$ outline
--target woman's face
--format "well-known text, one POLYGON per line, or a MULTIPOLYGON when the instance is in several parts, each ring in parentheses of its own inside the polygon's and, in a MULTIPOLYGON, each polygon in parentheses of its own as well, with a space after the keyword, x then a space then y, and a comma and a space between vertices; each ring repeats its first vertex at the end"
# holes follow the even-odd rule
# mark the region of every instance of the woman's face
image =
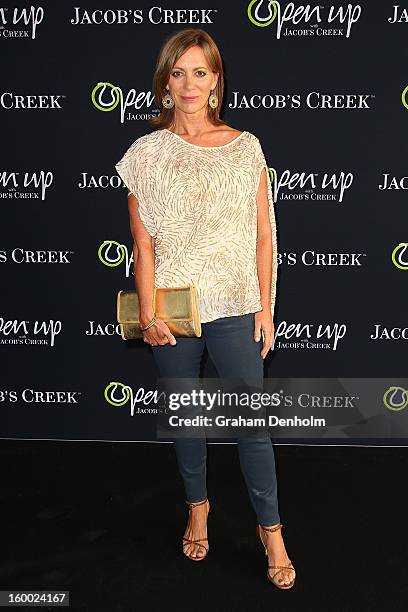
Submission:
POLYGON ((208 65, 201 47, 197 46, 193 46, 186 51, 176 62, 170 74, 168 85, 171 95, 175 103, 175 108, 187 113, 193 113, 203 108, 208 106, 208 99, 211 91, 216 86, 218 75, 212 71, 208 65))

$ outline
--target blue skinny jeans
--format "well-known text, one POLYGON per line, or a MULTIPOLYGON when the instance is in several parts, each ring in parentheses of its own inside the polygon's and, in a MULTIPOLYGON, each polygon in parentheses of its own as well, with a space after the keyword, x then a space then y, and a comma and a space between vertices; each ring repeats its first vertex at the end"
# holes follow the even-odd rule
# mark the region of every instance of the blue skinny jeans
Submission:
MULTIPOLYGON (((262 391, 264 362, 260 354, 262 347, 262 337, 258 343, 254 339, 254 313, 221 318, 202 324, 202 336, 198 338, 176 337, 177 344, 173 346, 169 344, 151 347, 160 378, 190 378, 199 380, 201 360, 205 345, 220 378, 238 378, 262 391)), ((256 514, 258 522, 263 525, 272 525, 280 522, 274 451, 269 432, 265 431, 257 437, 249 436, 235 438, 238 448, 240 465, 252 506, 256 514)), ((177 463, 184 485, 187 500, 192 502, 201 501, 207 497, 206 477, 207 473, 207 438, 174 438, 177 463)))

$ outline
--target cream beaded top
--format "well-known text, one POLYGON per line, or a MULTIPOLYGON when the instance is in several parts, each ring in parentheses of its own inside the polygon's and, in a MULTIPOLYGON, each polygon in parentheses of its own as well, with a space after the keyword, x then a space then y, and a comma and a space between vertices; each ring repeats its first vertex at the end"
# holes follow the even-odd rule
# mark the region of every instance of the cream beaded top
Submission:
POLYGON ((263 151, 258 138, 248 131, 241 132, 234 140, 221 146, 209 147, 191 144, 178 135, 166 129, 161 129, 140 137, 133 142, 115 167, 127 187, 137 198, 140 217, 149 234, 155 238, 155 286, 159 288, 193 284, 197 287, 202 323, 225 317, 241 315, 262 310, 256 260, 257 214, 256 196, 262 168, 266 168, 273 254, 271 292, 271 309, 273 317, 275 303, 277 272, 277 238, 270 178, 263 151))

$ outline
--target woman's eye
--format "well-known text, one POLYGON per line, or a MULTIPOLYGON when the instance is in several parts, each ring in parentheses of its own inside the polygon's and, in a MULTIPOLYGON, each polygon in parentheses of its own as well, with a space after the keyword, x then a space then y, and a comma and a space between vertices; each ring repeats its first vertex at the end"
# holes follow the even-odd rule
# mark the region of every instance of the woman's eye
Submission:
MULTIPOLYGON (((198 74, 200 76, 206 76, 206 72, 202 70, 199 70, 195 73, 198 74)), ((174 71, 173 73, 172 71, 172 76, 177 78, 180 74, 183 74, 179 71, 174 71)))

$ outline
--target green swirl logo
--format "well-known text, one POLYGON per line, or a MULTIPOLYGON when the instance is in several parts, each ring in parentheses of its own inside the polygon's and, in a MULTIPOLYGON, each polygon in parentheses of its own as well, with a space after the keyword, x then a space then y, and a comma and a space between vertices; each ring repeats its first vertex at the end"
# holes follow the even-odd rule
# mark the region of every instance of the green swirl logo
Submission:
POLYGON ((398 412, 402 410, 408 406, 408 390, 402 387, 396 386, 390 386, 385 392, 383 396, 383 401, 385 406, 390 410, 398 412))
POLYGON ((273 0, 267 0, 268 15, 265 17, 260 17, 259 12, 260 8, 264 1, 265 0, 251 0, 248 6, 247 10, 247 14, 250 21, 256 26, 261 27, 265 27, 270 25, 275 19, 277 15, 277 3, 273 0), (254 7, 255 3, 258 6, 254 7))
POLYGON ((117 267, 122 263, 126 256, 127 250, 125 245, 121 244, 114 240, 105 240, 101 245, 98 250, 98 257, 103 264, 110 267, 117 267), (111 251, 113 251, 113 256, 112 258, 111 251))
POLYGON ((404 89, 401 96, 402 102, 402 103, 407 110, 408 108, 407 94, 408 92, 408 84, 404 89))
POLYGON ((131 397, 131 388, 127 385, 120 382, 110 382, 105 389, 104 396, 107 402, 111 405, 117 407, 123 406, 128 402, 131 397))
POLYGON ((110 83, 106 82, 98 82, 92 91, 91 96, 92 102, 97 109, 102 111, 107 112, 114 110, 120 101, 120 88, 110 83), (106 93, 107 91, 110 92, 110 98, 105 102, 105 96, 108 97, 106 93))
POLYGON ((398 268, 402 270, 408 270, 408 260, 403 261, 403 257, 406 253, 408 247, 408 243, 400 243, 395 248, 392 253, 391 258, 394 265, 398 268))

